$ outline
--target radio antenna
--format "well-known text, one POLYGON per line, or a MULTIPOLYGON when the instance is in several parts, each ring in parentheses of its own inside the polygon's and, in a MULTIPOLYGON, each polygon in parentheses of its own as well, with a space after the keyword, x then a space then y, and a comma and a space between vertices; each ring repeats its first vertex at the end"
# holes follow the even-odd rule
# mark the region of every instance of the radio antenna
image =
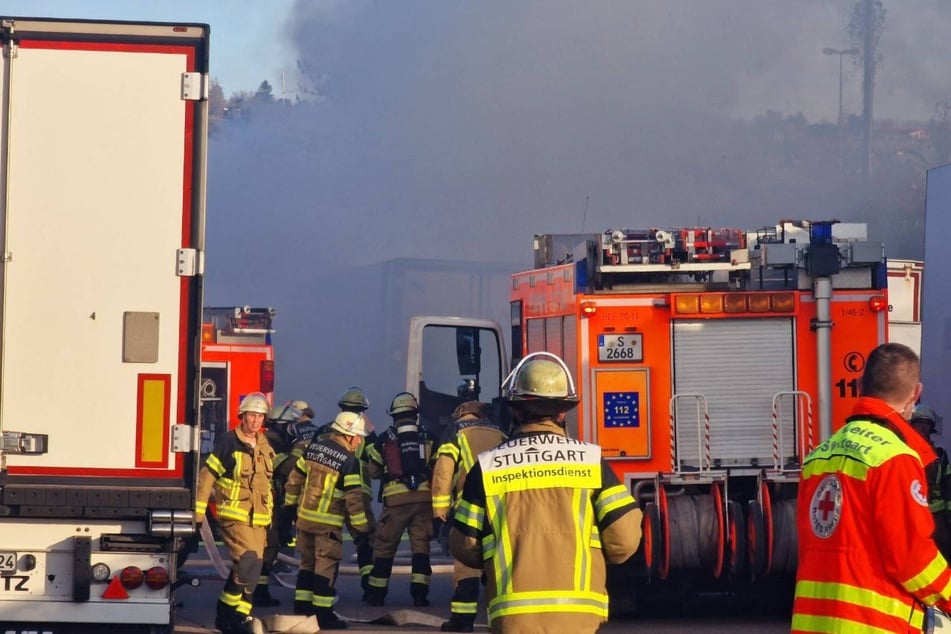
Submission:
POLYGON ((581 232, 584 233, 584 230, 586 221, 586 217, 588 209, 589 195, 586 195, 583 213, 583 218, 581 228, 581 232))

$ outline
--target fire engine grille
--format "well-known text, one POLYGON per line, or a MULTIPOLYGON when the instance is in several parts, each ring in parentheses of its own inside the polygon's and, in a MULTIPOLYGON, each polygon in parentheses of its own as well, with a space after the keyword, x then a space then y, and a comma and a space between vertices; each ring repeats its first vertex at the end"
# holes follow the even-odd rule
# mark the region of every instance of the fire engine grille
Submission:
MULTIPOLYGON (((673 330, 674 394, 701 394, 706 398, 710 422, 710 455, 713 462, 723 467, 773 464, 772 400, 777 393, 795 390, 793 320, 789 318, 761 318, 682 321, 675 322, 673 330)), ((678 453, 681 467, 700 467, 703 456, 702 436, 697 434, 702 425, 693 402, 680 399, 676 414, 678 453)), ((784 418, 782 441, 784 460, 795 453, 793 416, 786 414, 784 418)), ((791 410, 792 400, 784 402, 784 409, 791 410)))

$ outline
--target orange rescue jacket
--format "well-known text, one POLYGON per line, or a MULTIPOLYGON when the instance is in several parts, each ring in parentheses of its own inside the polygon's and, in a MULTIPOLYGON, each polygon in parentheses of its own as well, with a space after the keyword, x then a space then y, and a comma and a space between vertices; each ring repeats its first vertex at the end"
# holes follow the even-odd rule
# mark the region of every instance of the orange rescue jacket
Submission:
POLYGON ((792 632, 922 632, 924 605, 947 609, 951 591, 951 570, 932 539, 934 524, 929 510, 923 462, 933 460, 926 442, 890 407, 879 399, 862 397, 845 426, 814 450, 804 461, 797 508, 799 557, 792 624, 792 632))

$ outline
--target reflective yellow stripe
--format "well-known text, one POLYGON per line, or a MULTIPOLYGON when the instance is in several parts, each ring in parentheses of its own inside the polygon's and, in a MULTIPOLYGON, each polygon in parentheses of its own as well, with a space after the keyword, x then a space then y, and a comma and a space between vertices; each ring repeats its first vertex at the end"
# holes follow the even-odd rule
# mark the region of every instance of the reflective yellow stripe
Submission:
POLYGON ((225 470, 219 458, 214 454, 210 454, 206 461, 206 465, 216 476, 220 478, 223 474, 225 470))
POLYGON ((520 614, 529 614, 545 612, 583 613, 591 614, 607 619, 608 611, 608 595, 595 592, 559 591, 551 590, 548 591, 521 592, 501 595, 489 602, 487 610, 490 622, 498 617, 520 614))
POLYGON ((312 600, 312 605, 319 608, 328 608, 333 607, 335 597, 333 596, 320 595, 314 594, 312 600))
POLYGON ((439 495, 437 496, 433 496, 433 505, 434 509, 448 509, 451 504, 451 495, 439 495))
POLYGON ((870 634, 892 634, 891 630, 874 627, 861 622, 842 618, 825 616, 794 614, 792 620, 792 630, 810 632, 841 633, 860 632, 870 634))
POLYGON ((510 566, 512 562, 512 548, 504 505, 501 496, 492 496, 486 500, 487 505, 486 514, 489 521, 492 526, 492 533, 496 538, 494 561, 494 571, 497 591, 499 595, 511 594, 513 590, 510 566))
POLYGON ((310 590, 303 589, 297 588, 299 589, 295 589, 294 598, 295 602, 299 602, 310 603, 313 599, 313 592, 310 590))
POLYGON ((416 583, 428 585, 430 584, 430 576, 425 574, 417 573, 411 573, 411 583, 416 583))
POLYGON ((805 464, 802 474, 803 479, 810 477, 820 476, 835 473, 843 474, 860 481, 864 481, 867 477, 870 466, 849 457, 836 455, 828 458, 815 458, 805 464))
POLYGON ((634 504, 634 500, 625 486, 621 484, 602 490, 595 500, 594 505, 597 510, 597 520, 600 521, 609 513, 617 509, 634 504))
POLYGON ((938 554, 921 572, 901 583, 909 592, 913 593, 935 582, 940 574, 946 570, 948 565, 942 555, 938 554))
POLYGON ((478 608, 478 604, 475 602, 459 602, 453 601, 450 605, 451 613, 476 615, 478 608))
POLYGON ((847 584, 803 580, 796 583, 795 598, 823 599, 850 603, 876 611, 891 617, 906 620, 912 608, 909 604, 892 597, 886 596, 872 590, 847 584))
POLYGON ((459 448, 452 442, 444 442, 439 448, 436 453, 436 457, 445 455, 451 457, 455 463, 457 462, 460 454, 459 448))
POLYGON ((477 530, 481 530, 485 520, 485 511, 480 507, 470 503, 462 499, 456 509, 454 519, 464 525, 477 530))
POLYGON ((461 446, 459 452, 462 460, 462 464, 467 474, 470 470, 471 471, 476 461, 476 457, 467 438, 463 435, 459 435, 459 439, 461 446))

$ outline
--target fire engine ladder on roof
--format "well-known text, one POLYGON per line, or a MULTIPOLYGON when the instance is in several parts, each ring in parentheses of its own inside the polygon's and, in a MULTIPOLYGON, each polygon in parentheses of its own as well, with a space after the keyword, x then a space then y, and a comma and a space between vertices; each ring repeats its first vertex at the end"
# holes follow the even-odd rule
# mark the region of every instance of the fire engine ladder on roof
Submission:
POLYGON ((772 422, 771 429, 772 433, 773 467, 766 474, 767 479, 775 481, 798 480, 804 456, 814 449, 812 401, 809 393, 799 390, 779 392, 773 396, 771 411, 772 422), (795 461, 790 463, 785 462, 786 455, 783 430, 784 426, 789 421, 795 426, 794 441, 796 445, 795 461), (783 403, 792 400, 791 422, 784 414, 783 403))
MULTIPOLYGON (((685 393, 672 396, 669 405, 670 428, 671 482, 689 483, 705 482, 726 481, 726 471, 714 470, 712 457, 710 437, 711 432, 709 411, 706 397, 702 394, 693 394, 685 393), (678 420, 678 405, 681 400, 693 400, 696 410, 696 426, 699 467, 684 467, 679 450, 681 446, 681 426, 678 420)), ((689 433, 688 425, 684 432, 689 433)))

